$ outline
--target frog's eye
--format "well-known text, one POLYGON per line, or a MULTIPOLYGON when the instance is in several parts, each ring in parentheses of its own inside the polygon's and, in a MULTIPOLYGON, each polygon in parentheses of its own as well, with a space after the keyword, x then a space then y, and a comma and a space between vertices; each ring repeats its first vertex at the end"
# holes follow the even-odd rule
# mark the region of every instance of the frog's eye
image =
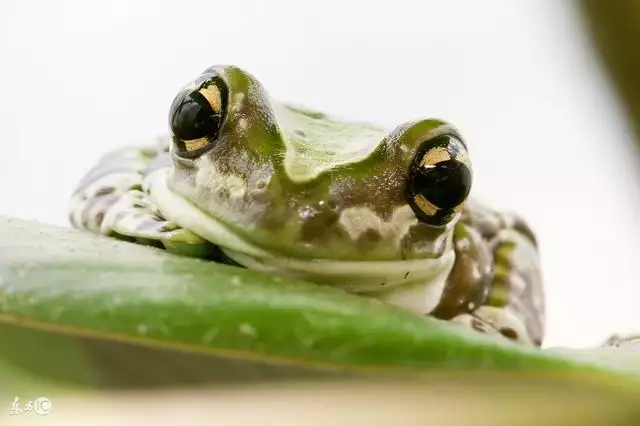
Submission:
POLYGON ((216 75, 209 74, 186 87, 176 96, 170 108, 169 121, 178 155, 187 158, 197 157, 212 147, 217 139, 226 110, 228 92, 226 86, 220 77, 216 75))
POLYGON ((449 222, 456 213, 460 211, 470 191, 472 182, 472 169, 465 145, 458 137, 451 135, 441 135, 423 143, 416 155, 411 166, 408 186, 408 201, 418 218, 427 223, 434 226, 442 226, 449 222))

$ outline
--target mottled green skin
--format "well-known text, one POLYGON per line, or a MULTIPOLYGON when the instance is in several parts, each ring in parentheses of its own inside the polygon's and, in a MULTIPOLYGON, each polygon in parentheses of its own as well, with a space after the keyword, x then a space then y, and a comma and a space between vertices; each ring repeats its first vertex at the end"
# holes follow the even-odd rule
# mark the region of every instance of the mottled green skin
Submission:
POLYGON ((193 161, 174 157, 174 168, 168 182, 169 186, 201 209, 233 228, 234 232, 268 250, 298 257, 362 260, 394 260, 440 256, 445 244, 434 247, 434 243, 444 230, 418 223, 404 236, 399 245, 392 241, 396 236, 383 236, 372 230, 353 240, 338 223, 339 213, 350 207, 367 207, 384 220, 390 219, 395 208, 407 205, 406 190, 409 168, 419 144, 437 132, 456 132, 440 120, 421 120, 402 124, 390 133, 369 125, 345 123, 316 112, 307 112, 272 102, 260 83, 250 75, 233 66, 217 70, 229 87, 230 97, 226 118, 215 146, 207 153, 193 161), (249 188, 241 198, 230 197, 228 190, 213 177, 204 185, 205 175, 196 180, 204 161, 211 161, 219 174, 239 176, 249 188))
MULTIPOLYGON (((353 293, 370 295, 418 313, 461 323, 480 331, 502 335, 529 344, 541 345, 544 328, 544 299, 535 239, 527 225, 517 216, 496 212, 472 199, 443 227, 433 227, 418 218, 408 203, 407 188, 411 167, 422 144, 442 134, 460 136, 453 127, 437 119, 412 120, 388 131, 366 124, 345 122, 323 114, 272 101, 256 78, 234 66, 213 67, 228 89, 227 110, 217 138, 207 151, 190 160, 178 155, 177 147, 167 138, 161 139, 155 156, 139 148, 120 151, 98 164, 76 191, 71 206, 71 222, 79 228, 211 258, 212 243, 241 266, 339 287, 353 293)), ((195 90, 193 84, 182 90, 195 90)))

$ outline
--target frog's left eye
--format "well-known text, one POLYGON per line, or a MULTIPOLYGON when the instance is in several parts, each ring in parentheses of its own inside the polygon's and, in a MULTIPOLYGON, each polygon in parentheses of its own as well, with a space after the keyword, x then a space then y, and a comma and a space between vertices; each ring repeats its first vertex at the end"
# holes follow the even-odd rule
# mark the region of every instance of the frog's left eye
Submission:
POLYGON ((442 226, 447 224, 457 212, 459 212, 471 189, 472 177, 472 170, 465 144, 458 137, 451 135, 441 135, 423 143, 419 149, 412 163, 407 187, 408 193, 408 201, 418 218, 427 223, 434 226, 442 226))
POLYGON ((194 158, 209 150, 214 144, 218 137, 221 125, 226 111, 227 97, 228 92, 226 86, 220 77, 216 75, 208 75, 206 79, 201 78, 187 87, 178 94, 171 105, 169 116, 169 121, 178 155, 187 158, 194 158))

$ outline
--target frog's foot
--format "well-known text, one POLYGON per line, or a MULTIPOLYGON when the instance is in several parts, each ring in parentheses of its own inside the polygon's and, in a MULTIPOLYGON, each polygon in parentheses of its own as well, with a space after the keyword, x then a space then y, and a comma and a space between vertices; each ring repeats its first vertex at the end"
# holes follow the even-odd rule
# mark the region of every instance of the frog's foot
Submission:
POLYGON ((131 189, 120 191, 114 188, 111 192, 103 191, 94 195, 87 200, 83 210, 77 216, 84 216, 84 220, 73 220, 76 226, 93 232, 111 236, 124 240, 165 249, 172 253, 202 257, 211 249, 210 244, 205 240, 193 233, 163 218, 145 193, 139 190, 131 189))
POLYGON ((523 344, 530 345, 535 344, 530 337, 525 324, 514 315, 504 308, 488 306, 482 306, 473 312, 459 315, 448 321, 463 325, 482 333, 492 335, 499 335, 523 344))
POLYGON ((632 344, 640 346, 640 333, 636 333, 632 334, 625 335, 615 334, 609 337, 602 345, 604 347, 618 347, 632 344))
POLYGON ((118 150, 107 155, 87 174, 71 199, 70 212, 70 221, 76 228, 133 242, 163 248, 173 253, 207 258, 213 247, 210 242, 164 218, 143 188, 144 173, 158 161, 162 159, 161 155, 164 151, 161 146, 157 152, 150 148, 135 148, 118 150))
POLYGON ((172 253, 201 257, 205 257, 207 252, 211 247, 210 243, 188 230, 181 228, 175 223, 165 220, 160 214, 155 206, 142 191, 131 190, 120 195, 119 200, 105 213, 104 218, 100 226, 102 234, 118 237, 129 240, 133 240, 138 243, 163 248, 172 253))

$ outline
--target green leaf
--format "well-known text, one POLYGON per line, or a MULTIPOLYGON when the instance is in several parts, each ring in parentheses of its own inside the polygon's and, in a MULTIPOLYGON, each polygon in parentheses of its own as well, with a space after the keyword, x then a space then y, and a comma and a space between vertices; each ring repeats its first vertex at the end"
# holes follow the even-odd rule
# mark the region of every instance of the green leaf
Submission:
POLYGON ((0 217, 0 356, 13 372, 18 367, 38 377, 51 376, 51 380, 89 385, 126 386, 135 375, 135 384, 166 385, 196 381, 270 379, 291 377, 398 374, 418 375, 436 370, 529 371, 562 372, 592 380, 621 383, 638 379, 637 356, 630 362, 611 362, 611 357, 587 357, 530 349, 430 318, 422 318, 377 301, 347 294, 332 288, 269 276, 263 273, 170 254, 163 251, 64 228, 0 217))

